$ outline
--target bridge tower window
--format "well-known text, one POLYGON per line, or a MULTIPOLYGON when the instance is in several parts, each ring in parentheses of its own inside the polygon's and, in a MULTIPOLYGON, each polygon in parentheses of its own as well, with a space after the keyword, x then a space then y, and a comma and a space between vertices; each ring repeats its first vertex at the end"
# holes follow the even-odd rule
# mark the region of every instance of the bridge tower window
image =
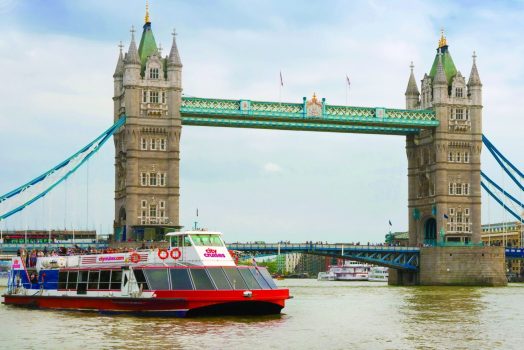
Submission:
POLYGON ((448 155, 448 161, 450 162, 454 162, 454 155, 452 151, 450 151, 448 155))
POLYGON ((147 90, 143 90, 142 93, 142 101, 143 103, 147 103, 148 99, 148 92, 147 90))
POLYGON ((150 149, 152 150, 156 150, 157 148, 157 142, 155 141, 158 141, 154 138, 152 138, 150 142, 150 149))
POLYGON ((141 186, 147 186, 148 184, 149 174, 148 174, 144 172, 142 172, 141 175, 141 186))
POLYGON ((158 79, 159 77, 159 69, 157 68, 150 68, 149 73, 149 78, 152 79, 158 79))
POLYGON ((157 91, 150 91, 149 94, 149 102, 152 103, 159 103, 159 92, 157 91))
POLYGON ((160 150, 165 151, 166 149, 167 142, 165 141, 167 141, 165 138, 161 138, 159 144, 159 146, 160 150))
POLYGON ((455 91, 456 98, 457 97, 463 97, 463 88, 459 87, 461 88, 457 87, 455 91))
POLYGON ((463 120, 463 118, 464 112, 462 108, 456 108, 455 111, 455 119, 459 120, 463 120))
POLYGON ((153 172, 149 174, 149 185, 152 186, 157 186, 157 178, 156 173, 153 172))
POLYGON ((469 155, 470 156, 469 152, 464 152, 464 158, 463 156, 464 162, 465 163, 469 163, 469 157, 470 159, 469 155))
POLYGON ((141 138, 141 150, 147 150, 147 139, 145 138, 141 138))

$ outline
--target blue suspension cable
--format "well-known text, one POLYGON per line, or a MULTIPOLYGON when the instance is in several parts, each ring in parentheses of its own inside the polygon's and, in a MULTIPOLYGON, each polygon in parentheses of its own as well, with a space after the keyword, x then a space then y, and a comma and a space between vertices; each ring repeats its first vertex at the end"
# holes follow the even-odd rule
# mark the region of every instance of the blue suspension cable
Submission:
POLYGON ((46 177, 68 165, 71 161, 79 155, 85 152, 95 144, 99 141, 103 144, 107 140, 108 136, 112 136, 126 121, 126 116, 124 115, 112 126, 99 136, 87 145, 67 159, 57 165, 48 171, 23 185, 5 194, 0 197, 0 202, 1 202, 18 194, 23 191, 28 187, 32 186, 44 180, 46 177))
POLYGON ((481 185, 484 190, 498 203, 508 212, 519 221, 519 222, 524 223, 524 219, 517 214, 511 209, 504 204, 503 201, 498 198, 488 187, 485 183, 481 181, 481 185))
POLYGON ((74 168, 69 171, 57 181, 39 194, 10 211, 1 215, 0 216, 0 221, 22 210, 44 196, 66 179, 95 154, 98 152, 101 147, 126 121, 126 117, 124 114, 117 122, 94 140, 75 154, 59 164, 52 169, 41 175, 31 181, 0 197, 0 202, 19 194, 29 187, 44 180, 49 175, 69 164, 74 158, 90 149, 96 143, 96 145, 74 168))
POLYGON ((522 191, 524 191, 524 187, 515 177, 508 169, 502 161, 502 160, 509 165, 511 169, 515 171, 521 178, 524 178, 524 174, 518 169, 498 151, 492 143, 483 135, 482 138, 483 142, 486 146, 497 162, 508 175, 522 191))
POLYGON ((483 172, 481 171, 481 177, 488 181, 488 183, 495 187, 495 188, 501 192, 507 197, 512 200, 515 204, 519 205, 520 207, 524 209, 524 203, 521 202, 514 197, 510 194, 508 193, 501 187, 497 184, 491 179, 483 172))

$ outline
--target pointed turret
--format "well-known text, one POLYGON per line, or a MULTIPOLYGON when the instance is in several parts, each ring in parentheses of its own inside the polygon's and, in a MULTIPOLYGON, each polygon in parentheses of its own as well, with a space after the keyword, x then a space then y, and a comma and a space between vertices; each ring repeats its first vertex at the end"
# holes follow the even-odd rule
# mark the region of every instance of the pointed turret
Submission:
POLYGON ((136 83, 140 78, 140 62, 136 46, 134 34, 135 31, 133 26, 131 30, 132 35, 131 40, 127 54, 125 55, 124 64, 124 69, 123 80, 124 86, 132 85, 136 83))
POLYGON ((439 84, 443 84, 447 85, 448 83, 444 69, 444 66, 442 60, 442 53, 438 53, 438 61, 436 69, 436 73, 434 77, 433 84, 435 86, 439 84))
POLYGON ((468 82, 468 86, 482 86, 482 83, 481 83, 478 71, 476 64, 476 57, 477 57, 475 52, 473 52, 473 62, 471 71, 468 82))
POLYGON ((448 95, 448 81, 444 70, 444 66, 442 60, 442 55, 441 51, 438 55, 437 61, 436 72, 435 76, 433 80, 433 103, 446 102, 448 95))
POLYGON ((173 34, 172 32, 173 38, 172 46, 171 48, 168 61, 169 66, 183 67, 182 66, 182 65, 176 42, 176 36, 177 34, 175 30, 173 30, 173 34))
POLYGON ((468 94, 471 100, 473 105, 478 105, 478 106, 482 105, 482 85, 476 64, 476 55, 474 51, 473 56, 473 62, 471 71, 467 86, 468 88, 468 94))
POLYGON ((405 94, 406 98, 406 108, 409 109, 414 109, 418 106, 420 93, 415 79, 413 70, 414 66, 412 61, 410 67, 411 70, 409 79, 405 94))
POLYGON ((126 60, 125 63, 128 64, 140 64, 140 61, 138 51, 136 46, 135 37, 134 35, 135 31, 134 27, 132 27, 131 32, 132 33, 131 42, 126 56, 126 60))
POLYGON ((119 45, 120 50, 119 51, 119 55, 117 63, 113 77, 115 78, 120 77, 122 77, 124 73, 124 62, 122 48, 124 47, 123 46, 121 41, 119 45))

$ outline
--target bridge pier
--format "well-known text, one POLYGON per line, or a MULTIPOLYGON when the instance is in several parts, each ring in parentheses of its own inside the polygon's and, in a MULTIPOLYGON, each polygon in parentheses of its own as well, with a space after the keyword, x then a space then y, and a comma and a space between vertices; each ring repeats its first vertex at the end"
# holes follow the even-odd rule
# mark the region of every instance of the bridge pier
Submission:
POLYGON ((419 272, 415 272, 399 270, 390 270, 389 285, 412 285, 416 284, 429 286, 444 285, 478 286, 503 286, 507 285, 507 281, 505 273, 505 251, 503 247, 458 246, 454 247, 425 247, 420 249, 420 259, 419 272))

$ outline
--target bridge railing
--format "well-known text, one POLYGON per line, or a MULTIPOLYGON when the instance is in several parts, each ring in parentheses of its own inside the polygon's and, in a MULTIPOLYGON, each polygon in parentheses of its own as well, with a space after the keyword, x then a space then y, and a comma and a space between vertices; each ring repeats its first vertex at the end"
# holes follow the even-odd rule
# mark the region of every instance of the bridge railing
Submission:
POLYGON ((288 250, 306 250, 310 251, 321 250, 327 251, 328 250, 361 251, 377 251, 416 252, 420 251, 420 248, 416 247, 393 246, 373 245, 357 245, 337 243, 333 244, 307 243, 227 243, 228 249, 235 250, 235 249, 242 250, 279 250, 283 251, 288 250))

